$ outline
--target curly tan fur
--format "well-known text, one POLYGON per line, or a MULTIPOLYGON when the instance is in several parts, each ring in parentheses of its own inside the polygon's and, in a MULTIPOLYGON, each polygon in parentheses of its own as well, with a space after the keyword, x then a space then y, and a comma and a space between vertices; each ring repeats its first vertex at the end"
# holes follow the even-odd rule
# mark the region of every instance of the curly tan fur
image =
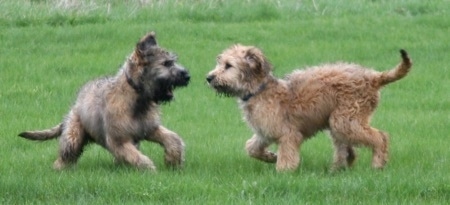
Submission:
POLYGON ((319 131, 326 129, 330 131, 335 150, 332 170, 344 168, 352 165, 356 157, 354 146, 361 145, 371 148, 373 152, 372 167, 377 168, 383 168, 388 159, 388 134, 370 126, 370 118, 377 106, 380 96, 379 91, 382 86, 395 81, 405 76, 413 65, 405 51, 401 50, 402 62, 392 70, 380 72, 364 68, 356 64, 344 63, 326 64, 292 72, 283 79, 277 79, 271 74, 272 67, 260 49, 251 46, 235 45, 218 55, 216 68, 207 75, 208 84, 219 93, 229 96, 237 97, 245 119, 255 133, 252 138, 247 141, 246 146, 247 151, 250 156, 269 163, 276 163, 277 171, 295 170, 300 162, 299 150, 302 143, 319 131), (278 154, 272 153, 266 149, 272 143, 278 144, 278 154))
POLYGON ((160 121, 159 103, 170 101, 173 97, 173 88, 188 85, 190 77, 186 69, 176 63, 177 56, 161 48, 156 44, 155 34, 151 32, 145 36, 138 42, 134 51, 126 61, 116 76, 97 79, 87 83, 81 89, 75 103, 63 122, 53 128, 41 131, 29 131, 20 133, 19 136, 32 140, 46 140, 59 137, 59 156, 54 164, 54 168, 59 170, 76 163, 81 155, 86 144, 93 142, 105 147, 115 158, 115 162, 124 162, 140 168, 155 170, 153 162, 139 151, 139 141, 146 140, 158 143, 165 148, 165 163, 170 166, 181 167, 184 161, 184 144, 181 138, 175 133, 162 126, 160 121))

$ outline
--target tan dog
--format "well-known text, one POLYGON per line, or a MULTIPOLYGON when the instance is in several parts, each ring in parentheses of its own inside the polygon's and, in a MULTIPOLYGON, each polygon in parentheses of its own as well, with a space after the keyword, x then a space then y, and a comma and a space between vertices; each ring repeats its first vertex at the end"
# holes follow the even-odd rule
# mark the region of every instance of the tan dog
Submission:
POLYGON ((300 162, 299 149, 301 144, 319 131, 326 129, 330 131, 335 150, 332 170, 348 167, 354 162, 356 156, 353 146, 358 145, 363 145, 372 149, 373 153, 372 166, 376 168, 383 168, 388 159, 388 134, 369 126, 371 116, 377 106, 380 97, 379 90, 385 85, 402 78, 408 73, 412 64, 405 51, 401 50, 402 62, 393 70, 382 72, 366 69, 359 65, 345 63, 327 64, 302 70, 297 70, 282 79, 275 78, 272 74, 272 67, 264 55, 258 48, 239 45, 234 45, 218 56, 216 68, 207 75, 207 81, 218 93, 239 98, 238 102, 246 120, 255 133, 253 137, 247 141, 246 146, 247 151, 250 156, 266 162, 275 163, 278 171, 293 170, 297 168, 300 162), (273 143, 278 144, 278 155, 267 150, 268 146, 273 143))
POLYGON ((145 140, 156 142, 163 146, 165 150, 165 161, 166 165, 177 167, 181 166, 184 160, 184 144, 181 138, 175 133, 161 126, 158 107, 160 103, 170 101, 173 97, 173 91, 175 87, 184 86, 188 84, 190 77, 186 69, 176 63, 177 56, 157 46, 154 32, 143 37, 137 44, 135 50, 126 61, 116 76, 98 79, 90 82, 83 86, 74 105, 62 123, 51 129, 40 131, 21 132, 19 136, 33 140, 47 140, 61 136, 60 141, 59 157, 54 164, 54 168, 58 170, 62 169, 69 165, 75 164, 82 153, 84 146, 90 142, 94 142, 102 146, 114 155, 116 162, 125 162, 140 168, 155 170, 153 162, 138 150, 139 142, 145 140))

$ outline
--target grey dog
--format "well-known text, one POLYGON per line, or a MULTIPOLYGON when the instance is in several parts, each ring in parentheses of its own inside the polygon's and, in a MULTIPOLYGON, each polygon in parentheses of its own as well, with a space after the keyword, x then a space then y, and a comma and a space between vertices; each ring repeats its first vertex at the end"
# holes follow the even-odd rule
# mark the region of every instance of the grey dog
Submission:
POLYGON ((91 142, 97 143, 109 151, 115 158, 116 162, 129 164, 139 168, 156 170, 153 161, 139 151, 139 143, 142 139, 158 143, 165 148, 165 165, 172 167, 182 167, 184 160, 184 141, 174 132, 169 130, 161 125, 160 119, 159 104, 173 100, 173 92, 176 87, 187 86, 190 80, 190 76, 187 70, 177 63, 177 56, 158 46, 154 32, 150 32, 138 42, 135 49, 122 66, 116 76, 97 79, 87 83, 80 90, 76 101, 62 123, 50 129, 39 131, 29 131, 20 133, 19 136, 32 140, 47 140, 59 137, 59 156, 54 163, 54 168, 59 170, 76 163, 83 151, 83 147, 91 142))

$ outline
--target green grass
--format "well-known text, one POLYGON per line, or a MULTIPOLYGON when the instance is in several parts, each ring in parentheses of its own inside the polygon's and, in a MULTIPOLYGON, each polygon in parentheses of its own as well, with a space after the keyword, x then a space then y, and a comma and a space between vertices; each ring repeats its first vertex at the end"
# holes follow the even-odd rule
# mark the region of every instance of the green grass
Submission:
POLYGON ((351 2, 343 0, 280 1, 268 0, 241 1, 235 0, 148 1, 144 4, 134 1, 103 0, 77 1, 71 6, 56 0, 12 1, 0 0, 0 204, 446 204, 450 203, 450 140, 450 74, 449 64, 450 2, 446 0, 427 1, 417 0, 402 1, 374 0, 351 2), (275 74, 280 77, 296 68, 341 60, 356 62, 378 70, 390 69, 399 62, 399 48, 407 49, 414 62, 413 70, 406 78, 388 86, 382 92, 382 101, 373 119, 372 125, 391 133, 390 161, 384 171, 375 171, 370 168, 371 153, 365 148, 358 149, 359 158, 355 167, 347 171, 330 175, 328 171, 332 157, 332 145, 323 133, 302 145, 302 166, 294 173, 276 173, 274 165, 262 163, 245 156, 244 143, 253 134, 243 121, 234 99, 217 97, 205 82, 206 73, 214 67, 216 55, 232 44, 237 42, 262 48, 275 67, 275 74), (57 155, 58 141, 37 143, 18 138, 17 134, 24 130, 48 128, 60 122, 73 102, 80 86, 90 79, 115 73, 140 37, 149 30, 155 30, 160 45, 178 53, 181 63, 189 69, 193 78, 189 87, 176 91, 176 100, 162 107, 164 125, 180 134, 187 145, 185 170, 172 171, 164 167, 163 150, 156 144, 142 142, 142 151, 155 161, 159 171, 155 174, 124 166, 115 166, 109 153, 96 145, 89 146, 75 168, 60 172, 53 171, 51 166, 57 155))

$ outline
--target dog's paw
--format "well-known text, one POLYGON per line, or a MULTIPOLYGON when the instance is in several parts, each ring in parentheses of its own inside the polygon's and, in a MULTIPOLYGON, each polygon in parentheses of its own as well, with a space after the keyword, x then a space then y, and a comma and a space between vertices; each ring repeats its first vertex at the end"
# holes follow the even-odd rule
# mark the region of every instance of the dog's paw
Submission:
POLYGON ((143 163, 136 166, 139 169, 149 171, 153 173, 156 173, 157 172, 157 168, 156 167, 153 163, 143 163))
POLYGON ((183 156, 177 156, 175 157, 170 155, 166 155, 165 158, 165 165, 170 168, 175 169, 179 169, 183 168, 184 162, 185 160, 183 156))
POLYGON ((274 152, 267 151, 264 161, 268 163, 276 163, 277 161, 277 154, 273 153, 274 152))
POLYGON ((59 171, 66 169, 68 166, 69 168, 71 164, 68 163, 63 161, 63 160, 59 158, 54 162, 53 167, 53 169, 59 171))

